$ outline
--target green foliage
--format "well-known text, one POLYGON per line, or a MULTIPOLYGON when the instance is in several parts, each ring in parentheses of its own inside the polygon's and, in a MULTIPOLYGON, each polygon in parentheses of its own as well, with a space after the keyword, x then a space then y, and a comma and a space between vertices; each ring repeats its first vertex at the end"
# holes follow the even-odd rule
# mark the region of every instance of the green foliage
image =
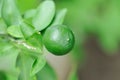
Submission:
POLYGON ((55 25, 59 25, 63 24, 64 19, 67 12, 67 9, 65 8, 61 10, 60 10, 56 13, 55 17, 51 25, 51 26, 55 25))
POLYGON ((21 18, 20 13, 17 7, 16 8, 15 0, 3 0, 2 9, 1 10, 1 14, 3 18, 7 24, 8 26, 13 25, 19 25, 21 21, 21 18))
MULTIPOLYGON (((45 55, 43 49, 43 35, 41 35, 41 30, 45 30, 47 27, 51 27, 51 25, 56 25, 60 24, 62 25, 66 12, 66 9, 63 9, 56 14, 55 11, 55 4, 53 0, 48 0, 44 1, 35 9, 30 9, 27 7, 25 7, 22 11, 22 4, 19 4, 23 2, 21 1, 29 2, 29 0, 18 0, 17 2, 14 0, 0 0, 0 80, 43 80, 57 80, 54 70, 47 64, 46 63, 45 55), (47 77, 45 75, 46 73, 47 77), (48 79, 46 78, 49 77, 48 79)), ((36 1, 30 0, 30 4, 26 3, 23 4, 28 4, 29 6, 36 1)))
POLYGON ((22 38, 23 36, 23 35, 21 31, 19 26, 12 25, 13 26, 9 26, 7 29, 8 34, 14 37, 18 38, 22 38))
POLYGON ((20 26, 22 32, 24 36, 24 38, 27 38, 31 36, 35 33, 35 28, 30 24, 24 21, 23 21, 20 26))
MULTIPOLYGON (((19 48, 18 50, 14 45, 11 44, 13 43, 4 39, 0 38, 0 43, 1 41, 0 48, 0 71, 3 71, 5 73, 12 73, 12 76, 10 77, 17 78, 19 73, 16 67, 16 63, 19 52, 19 48)), ((10 76, 10 74, 5 74, 6 76, 10 76)), ((10 80, 9 78, 8 80, 10 80)), ((15 80, 14 78, 13 80, 15 80)))
POLYGON ((37 31, 40 31, 44 29, 49 25, 53 18, 55 14, 55 5, 53 1, 51 0, 47 0, 45 1, 38 6, 35 16, 33 17, 33 21, 32 21, 34 26, 37 31))
POLYGON ((55 72, 51 66, 47 63, 41 71, 37 73, 37 79, 40 80, 58 80, 56 76, 55 72))
POLYGON ((34 59, 31 57, 27 55, 24 55, 29 52, 25 51, 21 53, 20 52, 20 57, 18 66, 20 67, 21 72, 20 73, 19 80, 33 80, 33 76, 30 75, 30 73, 32 68, 33 62, 34 64, 34 59))
POLYGON ((0 34, 6 34, 7 32, 7 26, 2 18, 0 18, 0 34))

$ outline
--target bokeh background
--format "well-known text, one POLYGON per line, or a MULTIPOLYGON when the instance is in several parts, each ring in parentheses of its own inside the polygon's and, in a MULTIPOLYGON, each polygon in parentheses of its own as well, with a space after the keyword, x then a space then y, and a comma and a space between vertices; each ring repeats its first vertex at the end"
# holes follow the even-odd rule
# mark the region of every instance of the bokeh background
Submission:
MULTIPOLYGON (((70 54, 60 57, 54 56, 50 54, 46 57, 50 63, 54 68, 56 72, 59 77, 59 80, 120 80, 120 48, 119 44, 120 38, 120 1, 118 0, 53 0, 55 1, 57 10, 64 8, 67 8, 68 10, 64 23, 65 24, 69 26, 71 28, 75 35, 76 42, 74 48, 70 53, 70 54)), ((25 10, 33 8, 37 6, 41 1, 42 0, 18 0, 18 4, 22 14, 25 10)))

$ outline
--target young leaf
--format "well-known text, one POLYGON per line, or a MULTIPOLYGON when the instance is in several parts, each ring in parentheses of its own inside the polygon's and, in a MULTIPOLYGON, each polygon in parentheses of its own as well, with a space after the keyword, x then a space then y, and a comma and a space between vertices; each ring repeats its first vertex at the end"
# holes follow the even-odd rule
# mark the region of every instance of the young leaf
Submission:
POLYGON ((2 11, 2 13, 1 14, 3 19, 4 19, 8 26, 13 25, 19 25, 21 22, 21 16, 18 9, 17 8, 15 2, 15 0, 3 0, 2 11))
POLYGON ((40 31, 44 29, 49 25, 53 18, 55 13, 55 5, 53 0, 46 0, 38 6, 37 11, 34 17, 33 18, 33 22, 32 20, 33 24, 33 25, 37 31, 40 31))
POLYGON ((0 56, 0 70, 9 71, 9 72, 14 72, 14 74, 16 74, 16 71, 15 70, 16 70, 15 65, 16 64, 16 59, 18 55, 18 50, 14 50, 13 48, 10 48, 10 49, 6 50, 6 52, 3 53, 6 53, 7 55, 0 56), (7 54, 9 52, 9 54, 7 54), (12 52, 12 51, 14 51, 12 52), (13 52, 15 52, 13 53, 13 52))
MULTIPOLYGON (((33 77, 30 76, 30 71, 32 67, 33 62, 34 64, 34 59, 31 57, 27 55, 25 55, 26 52, 25 51, 21 51, 20 58, 19 56, 19 60, 18 64, 19 62, 18 67, 19 67, 21 72, 19 78, 19 80, 32 80, 33 77)), ((27 51, 27 53, 28 53, 28 52, 27 51)))
MULTIPOLYGON (((31 43, 23 41, 17 41, 13 44, 19 49, 21 49, 19 50, 25 52, 23 51, 27 52, 23 54, 25 54, 35 58, 39 58, 37 57, 42 54, 42 47, 39 47, 39 50, 37 46, 33 46, 32 41, 31 43)), ((34 41, 33 40, 33 42, 34 42, 34 41)), ((40 44, 39 43, 39 45, 40 45, 40 44)))
POLYGON ((38 51, 38 53, 42 53, 43 45, 42 38, 41 34, 36 33, 34 34, 29 38, 26 40, 27 44, 30 44, 28 45, 32 46, 36 48, 36 51, 38 51))
POLYGON ((7 30, 8 34, 9 34, 14 37, 19 38, 23 38, 23 35, 19 26, 11 25, 13 26, 8 27, 7 30))
POLYGON ((0 43, 0 56, 6 55, 10 53, 8 52, 12 53, 13 52, 9 52, 11 51, 9 50, 13 48, 13 44, 12 46, 9 42, 2 39, 0 41, 1 45, 0 43))
POLYGON ((23 16, 23 18, 31 24, 32 24, 33 17, 36 15, 37 10, 36 9, 33 9, 26 11, 23 16))
POLYGON ((40 42, 41 37, 38 37, 41 35, 38 36, 34 35, 36 37, 31 37, 28 41, 27 39, 27 43, 24 42, 23 44, 23 42, 16 44, 19 49, 20 49, 21 53, 21 55, 19 65, 21 69, 19 70, 22 70, 20 77, 20 80, 33 80, 30 78, 33 78, 37 72, 38 72, 42 69, 45 64, 46 61, 44 57, 43 58, 43 54, 41 54, 42 45, 41 40, 40 42), (28 66, 30 67, 25 67, 28 66), (22 55, 23 54, 25 55, 22 55))
POLYGON ((2 39, 0 39, 0 44, 1 42, 0 47, 0 71, 10 72, 14 75, 17 75, 18 73, 17 69, 16 68, 16 60, 18 56, 19 52, 20 51, 9 42, 2 39), (13 54, 13 52, 14 52, 14 53, 13 54))
POLYGON ((33 76, 41 70, 45 65, 46 61, 44 57, 45 56, 40 55, 36 60, 32 68, 31 72, 31 76, 33 76))
POLYGON ((33 35, 34 32, 35 34, 35 30, 33 26, 24 21, 21 23, 21 27, 20 27, 23 34, 25 38, 27 38, 33 35))
MULTIPOLYGON (((37 44, 33 44, 37 41, 34 42, 34 41, 28 44, 27 42, 29 41, 26 42, 19 42, 16 44, 15 44, 20 50, 20 54, 21 52, 18 64, 19 69, 20 67, 21 73, 19 79, 20 80, 34 80, 32 79, 36 77, 35 76, 36 72, 37 72, 44 66, 45 62, 45 60, 42 55, 41 52, 42 51, 40 47, 39 46, 39 51, 38 48, 37 50, 38 46, 32 46, 37 44)), ((39 44, 40 46, 40 41, 39 44)))
POLYGON ((0 34, 6 34, 7 32, 7 26, 3 20, 4 19, 0 18, 0 34))
POLYGON ((19 74, 11 74, 11 72, 7 72, 9 73, 6 73, 7 79, 4 80, 18 80, 18 78, 19 74))
POLYGON ((37 73, 37 80, 58 80, 56 75, 55 72, 51 66, 47 63, 42 70, 37 73))
POLYGON ((65 16, 67 12, 67 9, 65 8, 57 12, 56 16, 55 14, 55 19, 53 21, 52 26, 55 25, 59 25, 60 24, 61 25, 63 23, 65 16))

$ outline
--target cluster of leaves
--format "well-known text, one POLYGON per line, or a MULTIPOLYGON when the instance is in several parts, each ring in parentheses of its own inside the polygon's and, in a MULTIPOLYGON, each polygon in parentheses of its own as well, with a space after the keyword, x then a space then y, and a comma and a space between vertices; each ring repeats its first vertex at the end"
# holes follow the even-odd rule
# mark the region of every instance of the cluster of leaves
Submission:
POLYGON ((42 34, 41 32, 46 28, 52 25, 55 25, 62 24, 67 10, 65 9, 63 9, 59 11, 56 13, 55 9, 55 5, 54 1, 50 0, 43 1, 36 9, 32 9, 27 11, 23 14, 21 14, 18 8, 17 8, 15 0, 0 0, 0 80, 57 80, 57 78, 55 76, 54 72, 49 65, 50 64, 46 64, 45 53, 44 55, 43 50, 42 34), (47 74, 50 75, 48 78, 47 74), (43 69, 42 70, 42 71, 39 70, 43 69))

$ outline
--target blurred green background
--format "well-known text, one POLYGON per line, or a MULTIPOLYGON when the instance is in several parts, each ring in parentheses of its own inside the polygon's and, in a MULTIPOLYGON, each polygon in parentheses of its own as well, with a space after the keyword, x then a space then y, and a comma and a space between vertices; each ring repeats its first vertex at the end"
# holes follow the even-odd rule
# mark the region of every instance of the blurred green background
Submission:
MULTIPOLYGON (((73 74, 73 78, 72 76, 71 80, 77 80, 77 78, 74 78, 74 77, 79 76, 80 80, 120 80, 119 73, 120 73, 119 64, 120 61, 119 56, 119 50, 120 30, 120 1, 118 0, 53 0, 55 1, 57 10, 64 8, 68 8, 68 12, 65 19, 64 24, 68 25, 73 31, 75 35, 76 43, 73 50, 70 55, 71 62, 73 65, 73 72, 72 70, 71 75, 73 74), (77 63, 77 68, 76 66, 77 63), (88 66, 90 67, 85 67, 88 66), (96 76, 98 77, 93 77, 96 76), (89 78, 84 78, 87 77, 89 78), (75 72, 74 70, 75 68, 75 72), (77 74, 78 72, 78 76, 77 74)), ((41 1, 42 0, 18 0, 19 10, 20 8, 22 15, 25 11, 26 10, 31 9, 36 7, 41 1)))

